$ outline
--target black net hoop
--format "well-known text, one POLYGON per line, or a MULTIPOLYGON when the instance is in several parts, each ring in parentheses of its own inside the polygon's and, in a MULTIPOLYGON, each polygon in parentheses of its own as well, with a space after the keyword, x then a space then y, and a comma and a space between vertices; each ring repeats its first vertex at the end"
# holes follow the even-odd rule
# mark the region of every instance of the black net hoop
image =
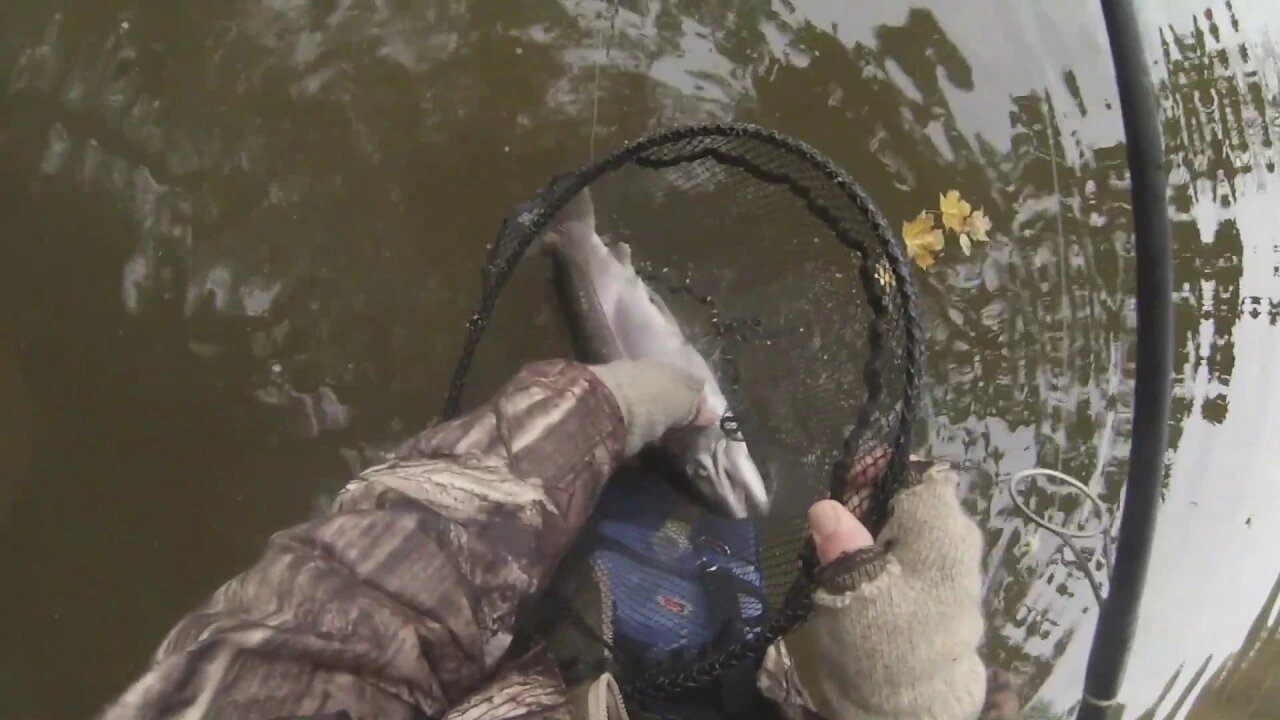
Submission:
MULTIPOLYGON (((463 392, 480 342, 493 317, 497 301, 525 253, 553 219, 580 192, 626 170, 671 179, 665 192, 682 193, 701 184, 716 184, 732 173, 735 183, 748 186, 740 202, 769 207, 758 198, 767 193, 782 197, 850 253, 856 279, 843 291, 858 293, 848 304, 865 303, 865 345, 836 355, 851 359, 855 349, 866 357, 856 375, 859 398, 842 398, 858 408, 840 426, 841 448, 831 455, 829 476, 805 480, 823 495, 849 503, 847 478, 874 452, 890 454, 883 477, 859 506, 860 515, 874 531, 886 518, 890 502, 905 473, 919 390, 923 341, 911 271, 898 236, 868 195, 841 169, 808 145, 770 130, 746 124, 706 124, 663 130, 633 141, 611 155, 579 171, 557 177, 505 221, 488 254, 479 306, 468 322, 466 338, 449 389, 444 412, 446 419, 459 415, 463 392)), ((812 551, 801 515, 786 525, 789 540, 775 544, 765 568, 778 567, 785 578, 762 631, 726 647, 620 679, 628 696, 641 698, 662 697, 705 685, 731 666, 759 660, 767 648, 808 617, 814 588, 812 551)), ((842 391, 818 387, 815 393, 842 391)))

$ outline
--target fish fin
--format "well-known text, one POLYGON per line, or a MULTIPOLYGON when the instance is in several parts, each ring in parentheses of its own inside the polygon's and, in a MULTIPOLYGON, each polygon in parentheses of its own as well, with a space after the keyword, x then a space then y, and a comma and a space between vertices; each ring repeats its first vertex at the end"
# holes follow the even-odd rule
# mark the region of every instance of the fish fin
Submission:
POLYGON ((609 246, 609 253, 620 263, 627 266, 632 266, 632 255, 630 246, 626 242, 619 241, 609 246))

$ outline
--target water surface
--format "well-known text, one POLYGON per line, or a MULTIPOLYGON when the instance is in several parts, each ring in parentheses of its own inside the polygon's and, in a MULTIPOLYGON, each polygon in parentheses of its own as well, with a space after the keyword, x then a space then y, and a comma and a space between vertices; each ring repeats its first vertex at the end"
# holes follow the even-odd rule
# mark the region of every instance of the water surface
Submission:
MULTIPOLYGON (((1013 512, 1000 483, 1007 474, 1037 464, 1079 476, 1114 506, 1121 497, 1131 413, 1134 267, 1123 139, 1100 12, 1090 3, 950 2, 463 2, 452 0, 245 0, 187 6, 132 0, 74 4, 11 0, 0 8, 0 297, 6 310, 0 330, 0 517, 1 717, 84 717, 139 673, 168 626, 256 554, 269 532, 306 517, 362 463, 436 414, 474 300, 485 248, 504 214, 549 178, 654 127, 713 118, 760 122, 806 140, 852 172, 895 221, 909 219, 954 187, 994 219, 993 240, 966 257, 952 250, 919 277, 930 339, 924 449, 973 464, 966 501, 988 530, 988 659, 1012 672, 1040 715, 1063 715, 1077 699, 1096 608, 1079 566, 1013 512), (327 433, 316 408, 331 391, 355 420, 327 433)), ((1175 235, 1177 345, 1173 441, 1151 580, 1123 698, 1127 717, 1266 717, 1280 712, 1275 618, 1280 611, 1280 476, 1266 451, 1280 432, 1280 394, 1270 370, 1280 352, 1280 251, 1275 136, 1280 130, 1280 12, 1266 0, 1146 2, 1147 49, 1160 90, 1175 235)), ((1068 515, 1075 507, 1044 493, 1035 500, 1068 515)))

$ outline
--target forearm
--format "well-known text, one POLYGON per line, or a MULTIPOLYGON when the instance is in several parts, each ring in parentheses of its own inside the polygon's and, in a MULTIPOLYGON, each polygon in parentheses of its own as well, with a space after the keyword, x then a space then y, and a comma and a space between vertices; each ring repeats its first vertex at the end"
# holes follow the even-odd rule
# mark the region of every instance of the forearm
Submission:
POLYGON ((569 363, 540 363, 525 369, 494 400, 465 417, 428 431, 404 447, 396 461, 366 473, 339 496, 331 516, 276 534, 257 564, 218 590, 202 608, 183 619, 159 649, 154 667, 104 714, 107 718, 169 717, 203 707, 205 717, 275 717, 347 711, 354 717, 412 717, 440 714, 485 682, 507 652, 519 601, 540 591, 623 450, 622 420, 611 396, 586 368, 569 363))
MULTIPOLYGON (((527 365, 491 401, 460 418, 434 427, 402 445, 395 455, 402 462, 448 459, 483 476, 488 489, 479 493, 536 490, 546 495, 547 501, 539 540, 545 565, 553 567, 590 512, 601 488, 622 458, 626 431, 617 401, 596 375, 584 365, 564 360, 552 360, 527 365)), ((434 507, 448 508, 453 505, 448 487, 422 498, 434 507)))

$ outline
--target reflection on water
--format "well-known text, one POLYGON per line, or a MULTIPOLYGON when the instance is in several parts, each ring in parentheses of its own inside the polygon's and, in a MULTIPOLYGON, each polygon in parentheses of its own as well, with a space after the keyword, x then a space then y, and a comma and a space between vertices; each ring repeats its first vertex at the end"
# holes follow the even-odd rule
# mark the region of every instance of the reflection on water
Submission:
MULTIPOLYGON (((892 218, 908 219, 953 187, 994 219, 993 241, 967 257, 951 252, 920 279, 929 335, 926 448, 942 456, 971 461, 966 501, 987 529, 988 660, 1012 671, 1041 714, 1063 714, 1075 699, 1096 609, 1078 562, 1014 513, 1001 479, 1036 464, 1078 476, 1115 507, 1126 472, 1134 349, 1128 176, 1105 43, 1097 10, 997 0, 969 3, 704 2, 421 2, 245 0, 188 7, 123 0, 71 7, 15 0, 0 6, 0 221, 5 241, 0 300, 17 311, 0 339, 0 395, 19 399, 1 426, 18 449, 0 485, 0 567, 11 590, 0 596, 7 640, 0 652, 0 715, 78 716, 89 712, 138 672, 168 624, 254 554, 268 532, 303 517, 359 463, 436 412, 473 299, 485 246, 506 211, 551 175, 657 125, 713 117, 758 121, 807 140, 853 172, 892 218)), ((1125 704, 1156 716, 1261 716, 1277 701, 1256 688, 1275 667, 1275 559, 1280 499, 1256 448, 1280 429, 1266 400, 1278 397, 1266 370, 1277 349, 1280 294, 1274 215, 1280 72, 1273 36, 1280 19, 1265 2, 1202 1, 1148 8, 1163 110, 1174 216, 1178 347, 1167 503, 1125 704), (1190 617, 1206 616, 1202 630, 1166 637, 1190 617)), ((1081 516, 1085 507, 1042 489, 1027 501, 1061 521, 1081 516)), ((1100 542, 1085 543, 1086 562, 1101 567, 1100 542)))
MULTIPOLYGON (((1203 688, 1194 693, 1200 683, 1188 683, 1180 698, 1179 705, 1191 701, 1187 718, 1260 717, 1280 707, 1280 685, 1273 683, 1280 661, 1280 577, 1251 626, 1245 639, 1238 650, 1228 655, 1203 681, 1203 688)), ((1207 658, 1197 671, 1198 676, 1213 667, 1211 659, 1207 658)))
MULTIPOLYGON (((1168 161, 1174 237, 1177 351, 1169 474, 1147 592, 1128 680, 1120 697, 1127 708, 1143 717, 1272 717, 1278 709, 1274 692, 1258 679, 1276 671, 1266 638, 1274 618, 1274 581, 1280 571, 1266 548, 1275 541, 1276 473, 1266 449, 1277 428, 1274 385, 1268 373, 1277 351, 1276 321, 1265 312, 1280 294, 1274 208, 1276 104, 1280 93, 1277 52, 1270 36, 1280 25, 1272 6, 1235 2, 1203 7, 1167 7, 1153 13, 1156 24, 1149 36, 1151 54, 1162 57, 1167 74, 1159 79, 1168 161)), ((1075 641, 1056 664, 1041 696, 1054 699, 1080 683, 1078 668, 1087 647, 1075 641)))

